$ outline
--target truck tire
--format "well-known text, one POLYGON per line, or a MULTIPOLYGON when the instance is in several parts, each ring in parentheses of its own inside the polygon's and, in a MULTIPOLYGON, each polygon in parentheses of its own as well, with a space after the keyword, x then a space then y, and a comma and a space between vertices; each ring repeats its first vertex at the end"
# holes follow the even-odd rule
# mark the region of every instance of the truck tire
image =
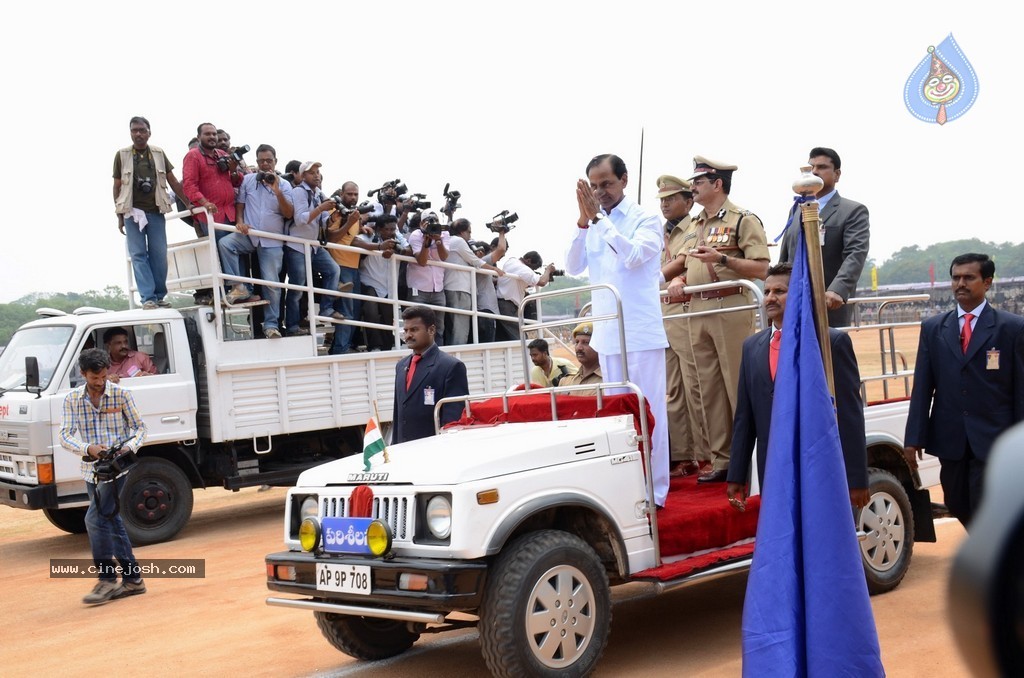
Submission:
POLYGON ((137 546, 163 542, 171 539, 188 523, 193 507, 193 497, 191 484, 183 471, 171 462, 159 457, 143 457, 128 474, 120 498, 121 516, 132 544, 137 546))
POLYGON ((593 549, 576 535, 556 530, 544 530, 524 535, 505 547, 488 576, 480 612, 479 635, 485 662, 494 676, 585 676, 593 671, 604 649, 610 628, 611 604, 607 572, 593 549))
POLYGON ((899 585, 909 568, 914 544, 914 521, 909 499, 903 486, 891 473, 877 468, 869 468, 869 503, 857 514, 857 529, 866 533, 868 537, 860 543, 869 594, 874 595, 892 590, 899 585))
POLYGON ((421 634, 410 631, 406 622, 392 620, 342 615, 322 612, 313 612, 322 633, 335 648, 355 658, 363 660, 381 660, 401 654, 411 648, 421 634))
POLYGON ((81 534, 86 532, 85 517, 87 508, 68 508, 66 509, 43 509, 44 514, 51 523, 58 528, 68 533, 75 534, 81 534))

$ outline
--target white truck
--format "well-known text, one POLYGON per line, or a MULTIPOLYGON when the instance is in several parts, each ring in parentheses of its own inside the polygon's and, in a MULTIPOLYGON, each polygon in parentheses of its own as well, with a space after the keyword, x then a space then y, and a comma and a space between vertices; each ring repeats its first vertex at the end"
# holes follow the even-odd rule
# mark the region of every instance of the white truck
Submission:
MULTIPOLYGON (((301 471, 361 449, 362 430, 376 413, 384 424, 391 421, 396 363, 406 354, 403 350, 324 356, 321 335, 254 340, 253 304, 231 307, 218 305, 180 309, 108 311, 85 308, 69 314, 40 308, 40 318, 19 328, 0 357, 0 503, 22 509, 42 509, 53 524, 69 533, 85 532, 84 516, 88 503, 78 457, 60 447, 59 434, 63 400, 68 391, 82 383, 76 360, 83 348, 103 346, 103 333, 114 326, 127 329, 132 348, 150 354, 159 374, 124 379, 121 383, 132 392, 149 431, 137 465, 128 475, 121 499, 122 518, 135 545, 170 540, 187 523, 193 507, 193 489, 219 485, 232 490, 262 484, 291 486, 301 471)), ((446 348, 466 364, 471 393, 504 390, 523 378, 517 341, 446 348)), ((170 246, 170 290, 210 287, 221 297, 216 249, 207 237, 170 246)), ((316 315, 311 280, 305 286, 279 285, 306 292, 310 319, 316 315)), ((375 326, 399 334, 398 311, 393 327, 375 326)), ((401 256, 393 258, 393 283, 401 256)))
MULTIPOLYGON (((401 654, 422 635, 477 625, 484 659, 494 676, 584 676, 594 669, 606 643, 611 617, 610 585, 646 581, 661 592, 750 567, 760 496, 752 496, 744 513, 728 505, 722 484, 697 484, 693 478, 674 479, 665 510, 654 511, 648 463, 638 445, 647 434, 642 400, 631 396, 580 397, 570 387, 465 399, 474 425, 441 431, 434 437, 390 447, 386 464, 377 456, 367 471, 362 458, 347 458, 304 472, 287 497, 283 536, 287 550, 266 556, 268 589, 288 596, 272 595, 267 604, 313 612, 321 632, 334 647, 358 659, 377 660, 401 654)), ((869 590, 874 594, 897 587, 909 567, 914 541, 935 541, 928 493, 910 471, 901 453, 907 399, 893 398, 866 408, 871 503, 855 516, 869 590)), ((905 370, 888 375, 897 382, 908 376, 905 370)))

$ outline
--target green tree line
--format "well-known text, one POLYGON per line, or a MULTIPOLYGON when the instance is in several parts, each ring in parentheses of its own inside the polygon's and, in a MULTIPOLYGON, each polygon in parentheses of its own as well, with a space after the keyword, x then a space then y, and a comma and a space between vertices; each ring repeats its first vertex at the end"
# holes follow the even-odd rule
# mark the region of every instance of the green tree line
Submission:
MULTIPOLYGON (((992 243, 975 238, 938 243, 924 248, 914 245, 900 249, 878 267, 878 285, 930 282, 930 267, 934 264, 934 277, 937 282, 948 282, 950 263, 955 256, 970 252, 988 254, 996 262, 996 278, 1003 278, 1024 276, 1024 243, 992 243)), ((869 258, 857 286, 867 288, 871 287, 871 270, 877 261, 869 258)))
POLYGON ((66 312, 70 312, 83 307, 95 307, 110 310, 124 310, 128 308, 128 301, 125 291, 117 286, 108 286, 101 291, 72 292, 52 294, 33 293, 6 304, 0 304, 0 345, 6 345, 15 331, 25 323, 38 318, 35 309, 50 308, 66 312))

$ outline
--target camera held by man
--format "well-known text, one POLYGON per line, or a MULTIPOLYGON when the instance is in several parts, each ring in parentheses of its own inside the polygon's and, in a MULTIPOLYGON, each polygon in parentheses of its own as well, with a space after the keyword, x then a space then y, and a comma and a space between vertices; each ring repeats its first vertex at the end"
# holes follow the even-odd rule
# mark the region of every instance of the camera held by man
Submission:
POLYGON ((403 209, 407 211, 412 210, 417 210, 415 211, 430 209, 431 205, 431 201, 425 200, 427 194, 419 193, 414 193, 408 196, 402 195, 401 199, 403 203, 403 209))
POLYGON ((238 166, 244 167, 244 154, 251 150, 249 144, 237 147, 231 148, 227 156, 221 156, 216 159, 218 169, 222 172, 228 172, 231 168, 231 160, 238 166))
POLYGON ((497 233, 506 233, 514 228, 514 224, 519 218, 517 213, 510 213, 509 210, 503 210, 493 217, 491 222, 485 225, 490 230, 497 233))
POLYGON ((405 184, 401 183, 401 179, 397 179, 386 182, 380 187, 371 190, 367 193, 367 197, 374 197, 376 194, 378 200, 382 205, 386 205, 395 203, 400 195, 407 193, 408 189, 405 184))
POLYGON ((420 226, 426 235, 436 240, 441 238, 442 232, 445 229, 434 212, 428 212, 421 216, 420 226))

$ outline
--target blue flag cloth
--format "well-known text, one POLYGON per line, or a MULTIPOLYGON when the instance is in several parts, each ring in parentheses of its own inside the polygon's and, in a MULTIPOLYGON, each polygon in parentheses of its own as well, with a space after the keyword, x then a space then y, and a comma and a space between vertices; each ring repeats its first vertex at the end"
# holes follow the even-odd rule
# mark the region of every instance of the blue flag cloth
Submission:
POLYGON ((801 230, 789 286, 775 386, 770 433, 755 550, 747 586, 742 623, 743 675, 750 678, 807 676, 817 678, 884 676, 878 640, 853 520, 838 429, 815 330, 806 243, 801 230))

